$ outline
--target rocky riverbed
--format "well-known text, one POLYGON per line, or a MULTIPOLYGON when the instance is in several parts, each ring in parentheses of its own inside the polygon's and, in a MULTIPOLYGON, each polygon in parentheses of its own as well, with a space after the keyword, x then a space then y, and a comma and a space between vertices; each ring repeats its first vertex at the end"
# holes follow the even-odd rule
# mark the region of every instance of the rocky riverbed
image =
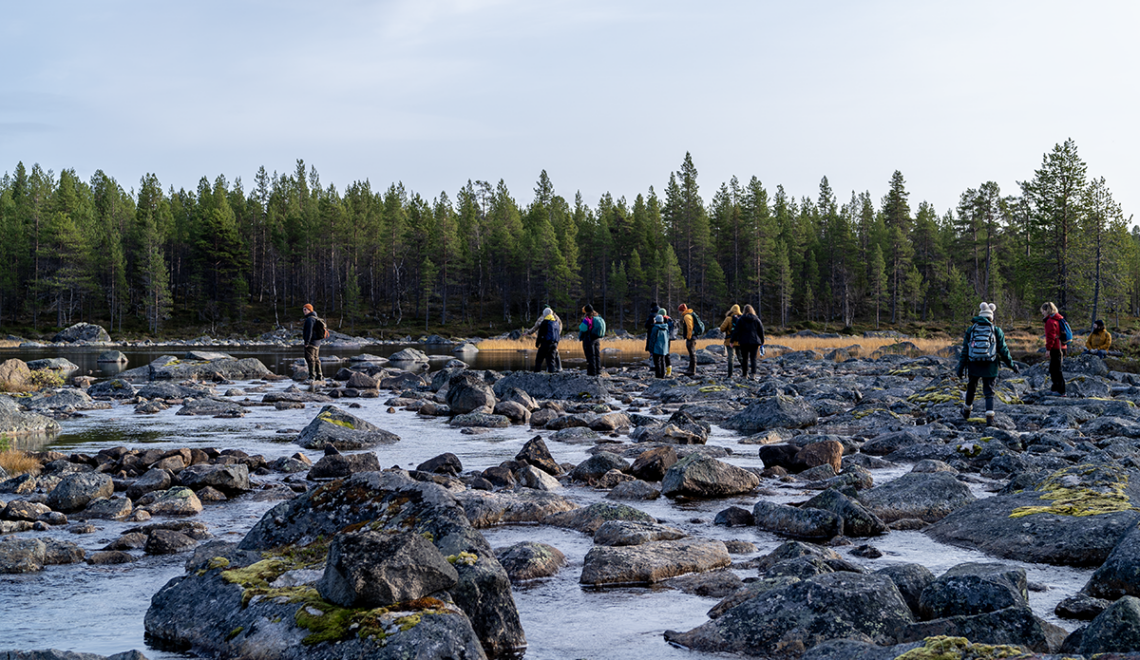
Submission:
MULTIPOLYGON (((896 657, 920 648, 981 656, 985 645, 1016 645, 1038 654, 1130 651, 1140 620, 1134 473, 1140 456, 1136 377, 1110 371, 1094 356, 1066 360, 1072 398, 1041 397, 1045 369, 1023 365, 1021 376, 1002 381, 996 425, 962 417, 952 358, 887 356, 841 360, 806 351, 764 360, 759 381, 723 380, 714 352, 702 378, 654 380, 645 369, 622 369, 602 377, 473 371, 457 362, 426 374, 416 354, 398 363, 358 360, 321 386, 304 388, 222 355, 165 359, 110 380, 2 402, 11 419, 32 414, 63 427, 63 435, 40 453, 42 476, 1 483, 0 591, 20 649, 36 648, 52 626, 32 610, 39 598, 129 592, 126 630, 72 638, 65 648, 109 654, 140 646, 142 628, 165 649, 195 646, 206 655, 244 657, 256 648, 307 649, 300 657, 320 657, 315 632, 394 653, 405 644, 438 649, 437 657, 503 656, 525 646, 527 657, 691 657, 685 649, 761 656, 896 657), (353 590, 358 573, 413 587, 384 597, 353 590), (440 566, 430 580, 409 567, 440 566)), ((96 614, 72 611, 62 619, 89 629, 96 614)))

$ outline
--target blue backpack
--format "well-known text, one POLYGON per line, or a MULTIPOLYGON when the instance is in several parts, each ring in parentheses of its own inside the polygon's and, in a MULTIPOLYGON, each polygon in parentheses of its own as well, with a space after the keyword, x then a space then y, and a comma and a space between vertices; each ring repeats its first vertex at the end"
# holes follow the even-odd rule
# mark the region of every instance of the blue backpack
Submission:
POLYGON ((1064 317, 1059 317, 1059 338, 1062 343, 1067 343, 1072 341, 1073 337, 1073 333, 1069 324, 1064 317))
POLYGON ((551 342, 556 342, 560 339, 556 322, 548 319, 543 321, 540 327, 539 337, 543 340, 551 342))

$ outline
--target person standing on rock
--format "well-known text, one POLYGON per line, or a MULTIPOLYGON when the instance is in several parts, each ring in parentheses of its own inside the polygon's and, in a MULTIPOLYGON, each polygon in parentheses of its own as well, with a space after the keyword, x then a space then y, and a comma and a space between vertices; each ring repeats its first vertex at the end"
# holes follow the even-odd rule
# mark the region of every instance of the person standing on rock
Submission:
POLYGON ((1051 391, 1060 396, 1066 396, 1066 386, 1062 369, 1062 358, 1067 347, 1064 335, 1068 325, 1053 302, 1048 302, 1041 305, 1040 312, 1044 316, 1045 338, 1045 345, 1050 357, 1049 371, 1051 379, 1051 391))
POLYGON ((538 373, 545 362, 548 373, 554 373, 556 369, 555 355, 556 355, 561 332, 561 326, 550 307, 543 309, 542 314, 536 326, 536 344, 537 350, 533 370, 538 373))
POLYGON ((1095 322, 1093 331, 1086 341, 1086 348, 1091 352, 1102 358, 1106 357, 1107 351, 1111 349, 1112 341, 1112 335, 1106 330, 1104 321, 1098 319, 1095 322))
POLYGON ((692 377, 696 377, 697 373, 695 352, 697 335, 696 328, 696 316, 695 312, 682 303, 679 307, 678 310, 681 315, 681 335, 685 342, 685 346, 689 361, 688 367, 686 375, 692 377))
POLYGON ((969 379, 965 396, 965 403, 961 411, 963 419, 969 419, 976 393, 978 380, 982 379, 985 404, 986 426, 992 425, 994 420, 994 385, 998 376, 1001 362, 1005 364, 1017 374, 1020 370, 1013 363, 1002 329, 994 325, 993 318, 996 304, 981 302, 977 315, 972 320, 972 325, 965 331, 957 372, 959 379, 968 374, 969 379))
POLYGON ((582 308, 583 318, 579 326, 579 337, 581 341, 587 364, 587 376, 601 376, 599 339, 605 334, 605 323, 601 316, 597 315, 592 305, 588 304, 582 308))
MULTIPOLYGON (((657 302, 653 302, 650 308, 650 314, 644 326, 647 332, 646 351, 652 354, 652 349, 649 334, 655 322, 656 316, 660 315, 664 318, 669 330, 669 337, 672 338, 674 331, 674 320, 668 316, 667 312, 664 308, 659 306, 657 302)), ((668 353, 665 357, 666 376, 672 376, 671 356, 668 353)))
POLYGON ((726 314, 726 316, 719 328, 725 337, 724 344, 726 349, 727 363, 727 374, 728 378, 732 378, 733 372, 733 355, 737 350, 737 345, 733 339, 734 330, 737 320, 742 314, 739 305, 734 304, 726 314))
POLYGON ((654 319, 654 324, 649 331, 648 338, 653 365, 656 378, 664 378, 666 374, 666 365, 665 360, 669 353, 669 327, 663 315, 659 314, 654 319))
POLYGON ((308 381, 323 381, 323 376, 319 353, 321 343, 328 335, 327 326, 324 321, 317 316, 311 304, 304 304, 303 309, 304 316, 302 332, 305 359, 308 369, 308 381))
POLYGON ((757 351, 765 342, 763 324, 751 305, 745 305, 742 315, 736 320, 732 338, 738 347, 741 366, 741 373, 744 378, 756 378, 757 360, 757 351))

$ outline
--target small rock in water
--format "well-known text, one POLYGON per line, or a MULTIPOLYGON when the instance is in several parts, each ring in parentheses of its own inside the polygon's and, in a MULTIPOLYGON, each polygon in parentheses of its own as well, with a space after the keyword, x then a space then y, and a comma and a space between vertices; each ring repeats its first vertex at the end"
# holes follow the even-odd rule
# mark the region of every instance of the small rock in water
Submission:
POLYGON ((883 554, 880 550, 873 546, 868 544, 855 547, 851 552, 852 555, 869 559, 876 559, 882 557, 883 554))

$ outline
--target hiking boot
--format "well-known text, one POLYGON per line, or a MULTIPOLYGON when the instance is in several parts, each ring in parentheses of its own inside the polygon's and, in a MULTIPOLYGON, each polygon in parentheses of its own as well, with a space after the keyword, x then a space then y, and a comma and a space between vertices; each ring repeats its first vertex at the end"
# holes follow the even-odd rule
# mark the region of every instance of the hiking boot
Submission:
POLYGON ((667 377, 671 377, 672 375, 672 368, 671 366, 667 366, 665 376, 667 377))
POLYGON ((961 410, 961 415, 964 420, 968 420, 970 416, 971 412, 971 407, 967 406, 963 406, 961 410))
POLYGON ((985 417, 985 426, 989 427, 994 425, 995 415, 995 411, 987 411, 985 417))

